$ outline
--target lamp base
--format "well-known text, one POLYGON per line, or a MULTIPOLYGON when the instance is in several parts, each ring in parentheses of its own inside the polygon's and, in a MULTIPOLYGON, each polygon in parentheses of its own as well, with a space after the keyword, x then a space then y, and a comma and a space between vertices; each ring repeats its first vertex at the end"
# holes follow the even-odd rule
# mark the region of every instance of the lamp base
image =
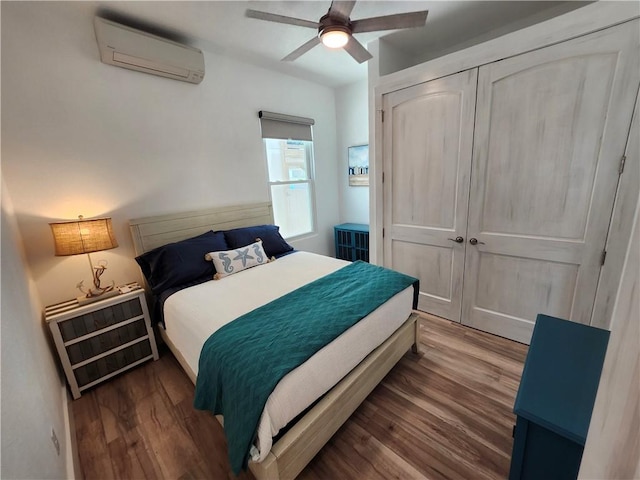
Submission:
POLYGON ((77 297, 78 304, 83 305, 95 302, 101 300, 116 296, 120 294, 119 290, 114 288, 114 289, 106 292, 100 295, 95 295, 88 297, 84 295, 77 297))

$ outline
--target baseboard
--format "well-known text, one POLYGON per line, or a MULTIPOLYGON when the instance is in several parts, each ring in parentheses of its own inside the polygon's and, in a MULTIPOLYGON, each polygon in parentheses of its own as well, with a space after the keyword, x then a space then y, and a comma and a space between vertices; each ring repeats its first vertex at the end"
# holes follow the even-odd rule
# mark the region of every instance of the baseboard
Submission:
POLYGON ((65 459, 67 478, 70 479, 80 478, 81 471, 78 453, 76 432, 75 423, 72 407, 72 399, 65 382, 62 388, 62 394, 63 410, 65 426, 65 459))

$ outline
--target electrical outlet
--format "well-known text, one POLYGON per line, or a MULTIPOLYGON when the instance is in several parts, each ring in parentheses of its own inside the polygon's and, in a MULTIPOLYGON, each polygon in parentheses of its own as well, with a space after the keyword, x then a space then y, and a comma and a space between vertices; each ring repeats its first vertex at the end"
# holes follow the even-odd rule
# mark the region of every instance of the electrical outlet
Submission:
POLYGON ((51 440, 56 450, 58 457, 60 454, 60 445, 55 431, 53 427, 51 430, 51 440))

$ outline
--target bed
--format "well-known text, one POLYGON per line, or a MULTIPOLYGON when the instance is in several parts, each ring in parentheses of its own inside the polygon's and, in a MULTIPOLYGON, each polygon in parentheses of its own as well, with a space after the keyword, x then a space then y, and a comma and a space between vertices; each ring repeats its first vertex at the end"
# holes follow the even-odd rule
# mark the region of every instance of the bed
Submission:
MULTIPOLYGON (((418 337, 418 317, 412 312, 413 288, 409 287, 396 295, 282 379, 269 398, 259 424, 257 448, 253 449, 249 468, 257 479, 282 479, 295 478, 395 364, 410 348, 417 353, 418 337), (326 368, 326 359, 346 350, 351 357, 340 361, 340 368, 326 368), (287 424, 285 433, 272 444, 271 436, 287 424), (300 386, 312 374, 315 381, 300 386)), ((223 324, 308 283, 335 272, 343 271, 347 262, 304 252, 290 252, 273 262, 232 275, 219 281, 204 282, 178 291, 167 298, 162 309, 164 324, 159 326, 160 334, 194 384, 197 380, 199 351, 212 330, 220 327, 212 325, 205 312, 216 309, 216 319, 223 324), (213 292, 231 300, 236 288, 250 289, 258 295, 243 296, 241 301, 221 301, 213 292), (247 285, 266 285, 272 283, 272 287, 256 289, 247 285)), ((130 224, 136 255, 142 255, 164 245, 197 236, 210 231, 226 231, 258 225, 273 224, 271 203, 261 203, 219 208, 131 220, 130 224)))

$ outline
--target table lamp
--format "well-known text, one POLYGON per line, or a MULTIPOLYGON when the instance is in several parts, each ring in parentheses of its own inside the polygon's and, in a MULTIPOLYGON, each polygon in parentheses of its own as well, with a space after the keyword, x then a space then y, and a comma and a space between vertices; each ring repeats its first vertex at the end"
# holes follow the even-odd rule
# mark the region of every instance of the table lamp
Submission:
POLYGON ((100 277, 106 269, 106 262, 102 261, 94 266, 91 260, 90 253, 114 248, 118 246, 113 230, 111 218, 105 218, 86 220, 80 215, 77 221, 50 223, 55 245, 55 256, 62 256, 87 254, 92 274, 94 288, 86 289, 81 280, 76 287, 84 294, 78 298, 78 303, 87 303, 117 294, 118 290, 114 288, 115 282, 105 288, 100 286, 100 277))

